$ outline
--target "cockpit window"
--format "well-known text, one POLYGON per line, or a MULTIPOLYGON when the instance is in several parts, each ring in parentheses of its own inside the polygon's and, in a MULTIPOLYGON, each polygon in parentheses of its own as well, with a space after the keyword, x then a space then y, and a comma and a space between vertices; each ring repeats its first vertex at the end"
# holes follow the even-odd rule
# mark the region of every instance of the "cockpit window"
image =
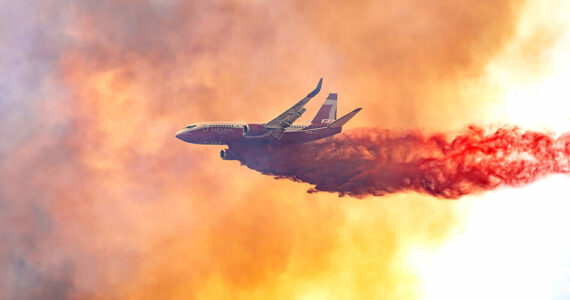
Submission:
POLYGON ((190 125, 185 127, 185 128, 189 129, 197 126, 195 125, 190 125))

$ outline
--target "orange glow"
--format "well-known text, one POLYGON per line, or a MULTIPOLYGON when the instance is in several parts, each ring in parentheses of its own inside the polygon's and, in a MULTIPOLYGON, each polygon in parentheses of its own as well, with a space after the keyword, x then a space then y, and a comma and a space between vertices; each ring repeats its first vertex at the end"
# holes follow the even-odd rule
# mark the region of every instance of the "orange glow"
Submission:
MULTIPOLYGON (((567 197, 567 176, 554 176, 522 189, 511 189, 479 196, 464 201, 465 209, 462 228, 449 236, 445 243, 435 248, 415 247, 410 248, 407 256, 410 266, 416 269, 422 282, 422 299, 563 299, 569 295, 568 256, 570 249, 565 230, 570 226, 566 213, 569 208, 567 197)), ((497 95, 501 102, 492 106, 490 112, 499 122, 517 124, 523 127, 552 131, 558 134, 566 133, 570 127, 570 108, 568 83, 570 79, 570 7, 566 1, 536 1, 530 3, 523 13, 516 34, 505 50, 489 63, 482 81, 498 90, 497 95)))
MULTIPOLYGON (((555 260, 568 259, 567 254, 545 247, 570 248, 562 238, 570 224, 560 221, 568 208, 564 201, 567 177, 552 177, 524 189, 508 189, 449 202, 413 193, 358 199, 327 194, 306 194, 307 184, 274 179, 218 157, 220 148, 185 144, 175 138, 173 133, 192 122, 223 120, 267 121, 307 94, 318 77, 325 77, 322 93, 339 92, 339 113, 353 107, 365 107, 349 126, 386 128, 396 130, 454 131, 472 124, 483 126, 502 124, 553 129, 558 133, 570 129, 567 85, 570 67, 569 6, 563 1, 418 0, 394 1, 200 1, 78 1, 68 7, 58 7, 67 23, 57 30, 64 40, 52 76, 59 79, 67 94, 49 97, 37 109, 34 137, 21 142, 14 154, 0 166, 1 195, 11 204, 0 224, 12 228, 8 246, 0 245, 0 264, 16 270, 0 278, 0 298, 32 298, 63 286, 68 299, 439 299, 548 298, 554 278, 565 270, 557 270, 555 260), (18 276, 38 286, 27 291, 18 276), (23 276, 28 268, 41 275, 23 276), (484 263, 468 260, 474 255, 484 263), (533 274, 525 277, 520 268, 533 274)), ((304 118, 310 119, 323 98, 315 99, 304 118)))

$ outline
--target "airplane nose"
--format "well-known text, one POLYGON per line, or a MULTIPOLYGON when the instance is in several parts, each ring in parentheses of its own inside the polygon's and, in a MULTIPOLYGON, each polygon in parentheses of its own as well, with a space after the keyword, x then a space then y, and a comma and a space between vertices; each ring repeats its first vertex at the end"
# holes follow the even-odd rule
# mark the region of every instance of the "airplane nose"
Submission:
POLYGON ((184 140, 184 135, 190 131, 191 131, 191 130, 187 128, 183 128, 185 129, 179 130, 180 131, 176 132, 175 137, 181 140, 184 140))

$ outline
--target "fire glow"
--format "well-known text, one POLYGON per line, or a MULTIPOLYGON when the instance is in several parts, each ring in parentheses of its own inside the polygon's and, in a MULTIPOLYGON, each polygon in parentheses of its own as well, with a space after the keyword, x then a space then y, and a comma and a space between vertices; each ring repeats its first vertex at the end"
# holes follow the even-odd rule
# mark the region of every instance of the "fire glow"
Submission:
POLYGON ((369 1, 90 1, 40 0, 36 1, 7 1, 0 13, 1 56, 0 107, 0 299, 490 299, 549 299, 553 288, 565 299, 569 265, 567 176, 546 176, 550 173, 567 172, 567 132, 570 32, 570 2, 561 0, 369 1), (175 139, 171 134, 189 121, 222 120, 260 120, 281 110, 305 91, 305 84, 324 75, 342 100, 340 110, 365 107, 349 127, 388 128, 347 131, 334 139, 287 150, 306 162, 312 154, 318 159, 302 166, 291 157, 266 163, 262 157, 247 157, 248 166, 267 174, 311 182, 318 193, 306 194, 307 184, 273 179, 217 157, 218 148, 194 148, 175 139), (343 178, 339 173, 323 174, 327 170, 354 167, 361 168, 343 178), (529 186, 482 192, 487 189, 526 183, 546 175, 529 186), (387 195, 365 199, 338 198, 336 192, 354 196, 387 195), (506 148, 499 142, 513 139, 520 147, 506 148), (433 196, 453 198, 463 196, 460 201, 437 201, 433 196), (521 126, 490 130, 496 123, 521 126), (408 169, 394 171, 389 167, 407 163, 408 169), (463 181, 444 177, 458 171, 463 181), (455 133, 469 124, 483 126, 455 133), (347 165, 330 164, 332 158, 347 165))

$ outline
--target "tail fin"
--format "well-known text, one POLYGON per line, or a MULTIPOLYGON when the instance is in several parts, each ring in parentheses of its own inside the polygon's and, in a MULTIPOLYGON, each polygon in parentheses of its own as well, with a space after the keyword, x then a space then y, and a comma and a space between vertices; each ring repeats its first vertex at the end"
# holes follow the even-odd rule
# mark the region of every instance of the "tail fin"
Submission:
POLYGON ((330 93, 311 123, 314 124, 327 124, 332 122, 336 120, 337 104, 337 93, 330 93))
POLYGON ((358 108, 354 110, 335 121, 328 125, 329 128, 336 128, 341 127, 346 123, 363 108, 358 108))

